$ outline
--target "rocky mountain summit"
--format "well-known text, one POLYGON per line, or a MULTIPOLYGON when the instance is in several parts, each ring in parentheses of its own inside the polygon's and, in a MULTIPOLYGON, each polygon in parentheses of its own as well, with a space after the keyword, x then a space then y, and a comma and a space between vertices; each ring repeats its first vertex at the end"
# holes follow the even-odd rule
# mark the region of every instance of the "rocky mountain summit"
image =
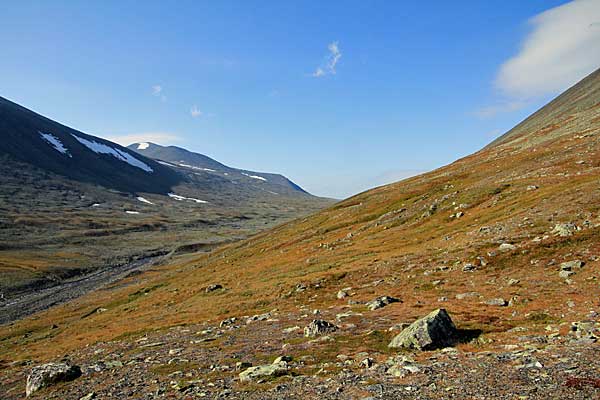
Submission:
POLYGON ((151 271, 131 276, 110 287, 30 318, 0 327, 0 398, 17 399, 25 395, 27 378, 38 366, 53 362, 80 367, 82 376, 32 392, 30 398, 104 398, 359 399, 591 399, 600 396, 600 286, 600 224, 598 184, 600 173, 600 75, 597 71, 533 116, 512 134, 476 153, 437 170, 354 196, 315 214, 292 221, 242 241, 225 245, 206 254, 188 255, 155 265, 151 271), (207 292, 208 285, 221 286, 207 292))

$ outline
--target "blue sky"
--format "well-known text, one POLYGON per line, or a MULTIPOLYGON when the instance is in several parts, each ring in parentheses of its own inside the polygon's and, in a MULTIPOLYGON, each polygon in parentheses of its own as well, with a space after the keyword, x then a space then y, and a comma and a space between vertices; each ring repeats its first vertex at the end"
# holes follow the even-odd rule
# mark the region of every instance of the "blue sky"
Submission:
POLYGON ((210 156, 231 166, 267 172, 281 172, 315 194, 340 198, 419 172, 436 168, 475 151, 503 133, 555 95, 600 65, 600 1, 502 1, 397 1, 266 1, 162 2, 4 1, 0 18, 0 95, 84 132, 122 142, 147 141, 181 146, 210 156))

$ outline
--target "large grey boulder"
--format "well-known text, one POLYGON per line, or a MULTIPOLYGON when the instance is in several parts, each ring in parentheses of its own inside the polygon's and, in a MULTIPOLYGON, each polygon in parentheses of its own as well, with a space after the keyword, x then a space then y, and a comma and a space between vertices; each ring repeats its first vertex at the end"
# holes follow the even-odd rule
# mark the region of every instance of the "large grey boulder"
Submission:
POLYGON ((408 348, 422 350, 431 350, 450 346, 457 335, 457 329, 445 309, 436 309, 426 316, 416 321, 406 328, 389 343, 388 347, 393 348, 408 348))
POLYGON ((366 303, 366 305, 369 309, 373 311, 384 307, 392 303, 399 302, 400 302, 400 300, 396 298, 389 296, 382 296, 366 303))
POLYGON ((313 337, 324 334, 330 333, 335 331, 339 328, 337 326, 327 321, 323 320, 313 320, 309 325, 304 328, 304 336, 309 337, 313 337))
POLYGON ((283 361, 276 360, 273 364, 255 366, 247 369, 239 374, 239 378, 241 382, 249 382, 256 381, 267 378, 273 378, 281 376, 288 374, 288 369, 287 362, 283 361))
POLYGON ((81 376, 81 371, 80 367, 61 363, 49 363, 33 367, 27 379, 26 390, 26 396, 30 395, 36 391, 60 382, 65 382, 73 380, 81 376))

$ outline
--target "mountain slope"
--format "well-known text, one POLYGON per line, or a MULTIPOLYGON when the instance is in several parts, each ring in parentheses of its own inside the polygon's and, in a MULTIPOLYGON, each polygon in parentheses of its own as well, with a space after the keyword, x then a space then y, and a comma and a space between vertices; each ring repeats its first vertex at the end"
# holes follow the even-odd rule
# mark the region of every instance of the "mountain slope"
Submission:
POLYGON ((234 179, 238 182, 248 183, 261 186, 270 190, 284 190, 291 195, 296 191, 303 194, 308 194, 303 189, 285 177, 279 174, 263 173, 233 168, 226 166, 211 158, 201 154, 188 151, 188 150, 174 146, 162 146, 147 142, 130 144, 128 148, 155 160, 160 160, 172 163, 179 167, 197 170, 207 173, 212 173, 222 176, 226 176, 230 179, 234 179))
MULTIPOLYGON (((492 146, 429 173, 362 193, 308 217, 298 219, 208 254, 182 257, 124 282, 126 286, 95 294, 0 330, 1 357, 8 359, 59 359, 67 353, 81 365, 118 360, 127 366, 85 376, 86 390, 109 396, 114 388, 107 380, 123 382, 122 393, 138 393, 161 390, 176 398, 191 395, 217 397, 226 390, 229 398, 261 399, 290 398, 515 398, 596 398, 600 348, 597 343, 600 263, 600 121, 593 116, 600 103, 599 93, 584 94, 559 107, 554 103, 527 122, 532 129, 511 141, 492 146), (450 351, 400 352, 386 346, 402 327, 438 307, 446 308, 460 331, 460 339, 450 351), (280 354, 294 357, 288 364, 290 377, 269 377, 260 383, 240 383, 236 361, 269 364, 280 354), (316 318, 333 322, 339 329, 316 338, 304 337, 301 329, 316 318), (569 122, 572 131, 557 136, 546 130, 549 115, 564 115, 578 109, 569 122), (401 300, 374 311, 365 303, 381 296, 392 296, 401 300), (217 283, 224 288, 212 290, 208 286, 217 283), (153 379, 158 389, 147 382, 153 379)), ((5 387, 18 389, 27 368, 11 365, 0 375, 5 387)), ((64 397, 82 396, 81 385, 67 384, 53 392, 64 397)), ((598 83, 598 73, 572 88, 571 93, 598 83)))
POLYGON ((488 147, 504 145, 516 146, 522 148, 540 144, 546 141, 554 139, 562 135, 567 135, 576 133, 581 135, 590 132, 594 132, 600 119, 600 107, 598 107, 598 97, 600 97, 600 68, 563 93, 551 102, 506 133, 492 142, 488 147))
POLYGON ((148 158, 139 155, 109 141, 82 133, 51 120, 0 97, 0 156, 6 161, 12 160, 30 164, 40 169, 61 175, 73 180, 101 185, 108 188, 130 192, 167 193, 175 185, 181 181, 181 177, 174 171, 148 158))
POLYGON ((118 268, 135 259, 158 253, 163 253, 246 237, 261 230, 320 209, 332 202, 291 188, 251 178, 237 173, 232 176, 162 163, 106 140, 77 131, 35 113, 0 97, 0 229, 0 303, 25 291, 35 290, 104 268, 118 268))

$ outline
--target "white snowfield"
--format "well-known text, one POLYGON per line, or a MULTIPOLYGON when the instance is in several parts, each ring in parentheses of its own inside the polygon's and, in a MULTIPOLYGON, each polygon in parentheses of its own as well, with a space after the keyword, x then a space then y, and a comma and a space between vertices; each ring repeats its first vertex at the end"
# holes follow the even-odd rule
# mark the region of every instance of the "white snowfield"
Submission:
POLYGON ((157 162, 163 165, 170 166, 170 167, 174 167, 177 165, 170 164, 170 163, 158 160, 157 161, 157 162))
POLYGON ((244 175, 251 178, 260 180, 265 181, 267 181, 267 179, 263 177, 255 175, 250 175, 246 173, 241 173, 244 175))
POLYGON ((138 201, 148 204, 153 205, 155 204, 151 202, 143 197, 139 196, 137 198, 138 201))
POLYGON ((147 172, 153 172, 152 168, 143 162, 134 157, 130 154, 126 152, 109 146, 105 144, 85 139, 72 134, 75 139, 96 153, 101 154, 108 154, 113 156, 119 160, 127 163, 133 166, 141 169, 147 172))
POLYGON ((149 147, 149 143, 143 142, 144 143, 139 143, 137 149, 141 150, 145 149, 149 147))
POLYGON ((45 133, 38 131, 38 132, 43 140, 44 140, 49 144, 56 150, 61 153, 67 155, 68 157, 72 157, 68 150, 59 139, 55 136, 51 134, 45 133))
POLYGON ((124 211, 128 214, 135 215, 141 214, 137 211, 133 211, 128 210, 124 211))
POLYGON ((168 196, 174 199, 174 200, 181 201, 187 200, 197 202, 195 203, 204 204, 209 202, 203 200, 192 198, 190 198, 174 194, 175 193, 168 193, 168 196))
POLYGON ((178 163, 179 166, 197 170, 199 170, 211 172, 216 172, 216 170, 212 169, 199 167, 183 163, 178 163))

